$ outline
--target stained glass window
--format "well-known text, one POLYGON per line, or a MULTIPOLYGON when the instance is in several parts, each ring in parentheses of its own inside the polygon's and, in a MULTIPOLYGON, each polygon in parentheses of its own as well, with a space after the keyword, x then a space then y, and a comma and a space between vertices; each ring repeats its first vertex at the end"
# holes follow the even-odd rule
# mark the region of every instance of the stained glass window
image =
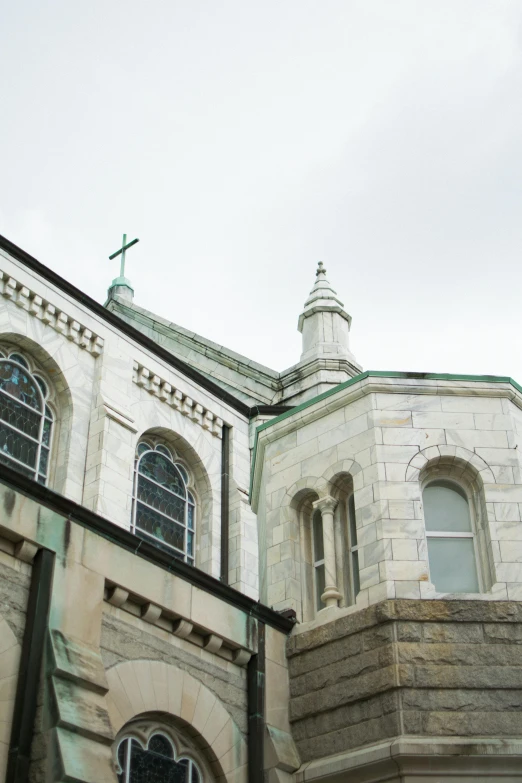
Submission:
POLYGON ((12 352, 8 357, 0 356, 0 462, 16 469, 43 484, 47 484, 49 469, 49 460, 54 416, 47 402, 49 394, 48 386, 41 378, 30 371, 28 362, 21 354, 12 352))
POLYGON ((130 737, 123 740, 118 747, 118 783, 202 783, 202 777, 194 761, 190 758, 182 755, 177 759, 175 749, 171 741, 165 735, 157 733, 151 736, 145 748, 138 739, 130 737))
POLYGON ((156 544, 189 563, 194 564, 195 508, 195 498, 187 489, 189 479, 187 471, 183 466, 176 462, 172 453, 165 445, 142 441, 137 448, 133 518, 133 530, 152 539, 156 544))

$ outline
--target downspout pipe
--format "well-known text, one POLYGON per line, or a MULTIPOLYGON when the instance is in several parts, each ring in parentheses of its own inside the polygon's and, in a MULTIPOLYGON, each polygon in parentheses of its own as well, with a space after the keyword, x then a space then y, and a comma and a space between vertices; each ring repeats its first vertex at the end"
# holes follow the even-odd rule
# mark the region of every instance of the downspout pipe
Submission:
POLYGON ((223 424, 222 433, 221 477, 221 550, 220 573, 220 580, 225 584, 229 585, 229 528, 230 524, 229 520, 230 510, 229 506, 230 484, 230 427, 223 424))
POLYGON ((258 652, 250 658, 247 668, 247 694, 248 726, 248 783, 264 783, 264 752, 265 730, 265 677, 266 673, 265 650, 265 624, 259 620, 257 624, 258 634, 258 652))
POLYGON ((48 627, 55 554, 47 549, 40 549, 33 560, 31 580, 15 699, 5 783, 28 783, 30 759, 42 663, 48 627))

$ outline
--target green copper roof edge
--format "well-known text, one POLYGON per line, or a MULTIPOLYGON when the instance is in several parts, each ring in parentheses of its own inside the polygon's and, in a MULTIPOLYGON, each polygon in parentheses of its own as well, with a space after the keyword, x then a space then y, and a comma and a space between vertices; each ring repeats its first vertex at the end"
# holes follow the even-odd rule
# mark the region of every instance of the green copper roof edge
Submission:
POLYGON ((425 380, 446 380, 480 382, 497 383, 507 383, 511 385, 522 394, 522 386, 509 376, 495 376, 440 373, 422 373, 394 371, 378 371, 368 370, 314 397, 260 425, 256 429, 252 459, 251 475, 249 493, 249 498, 251 502, 259 433, 271 426, 351 386, 369 377, 383 377, 425 380))

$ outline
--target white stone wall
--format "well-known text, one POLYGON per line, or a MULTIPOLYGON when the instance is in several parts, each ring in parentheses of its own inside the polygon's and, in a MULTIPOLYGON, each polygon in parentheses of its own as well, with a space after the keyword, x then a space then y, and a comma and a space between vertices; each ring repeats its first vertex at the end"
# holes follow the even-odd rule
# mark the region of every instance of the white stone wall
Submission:
POLYGON ((490 566, 491 578, 482 599, 519 599, 522 595, 522 480, 518 446, 522 430, 522 395, 509 383, 369 377, 301 409, 259 432, 253 496, 267 548, 267 583, 262 598, 278 609, 291 606, 302 616, 307 587, 301 577, 303 529, 298 508, 303 500, 335 495, 341 478, 349 475, 353 480, 360 562, 361 589, 355 606, 361 607, 392 597, 427 598, 439 597, 429 579, 421 481, 427 470, 451 469, 455 478, 470 474, 481 489, 485 510, 483 539, 484 557, 490 566))
POLYGON ((45 371, 58 396, 59 419, 53 451, 49 486, 123 527, 129 527, 132 504, 134 454, 139 437, 151 431, 171 442, 176 450, 186 461, 195 478, 198 511, 196 564, 216 578, 220 574, 221 439, 223 423, 231 427, 231 498, 230 579, 233 586, 254 597, 258 594, 257 533, 255 518, 246 502, 250 467, 248 440, 248 423, 242 415, 135 343, 106 321, 40 278, 4 252, 0 250, 0 341, 20 344, 45 371))

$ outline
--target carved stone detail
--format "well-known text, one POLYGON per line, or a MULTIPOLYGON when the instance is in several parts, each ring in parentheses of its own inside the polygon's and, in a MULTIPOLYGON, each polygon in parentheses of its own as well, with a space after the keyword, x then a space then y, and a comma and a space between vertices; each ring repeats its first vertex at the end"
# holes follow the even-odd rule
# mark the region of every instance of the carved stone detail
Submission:
POLYGON ((104 344, 103 339, 92 332, 76 320, 57 308, 52 304, 44 300, 34 292, 11 277, 6 273, 0 270, 0 292, 5 298, 13 301, 16 305, 63 335, 69 340, 96 357, 102 353, 104 344))

